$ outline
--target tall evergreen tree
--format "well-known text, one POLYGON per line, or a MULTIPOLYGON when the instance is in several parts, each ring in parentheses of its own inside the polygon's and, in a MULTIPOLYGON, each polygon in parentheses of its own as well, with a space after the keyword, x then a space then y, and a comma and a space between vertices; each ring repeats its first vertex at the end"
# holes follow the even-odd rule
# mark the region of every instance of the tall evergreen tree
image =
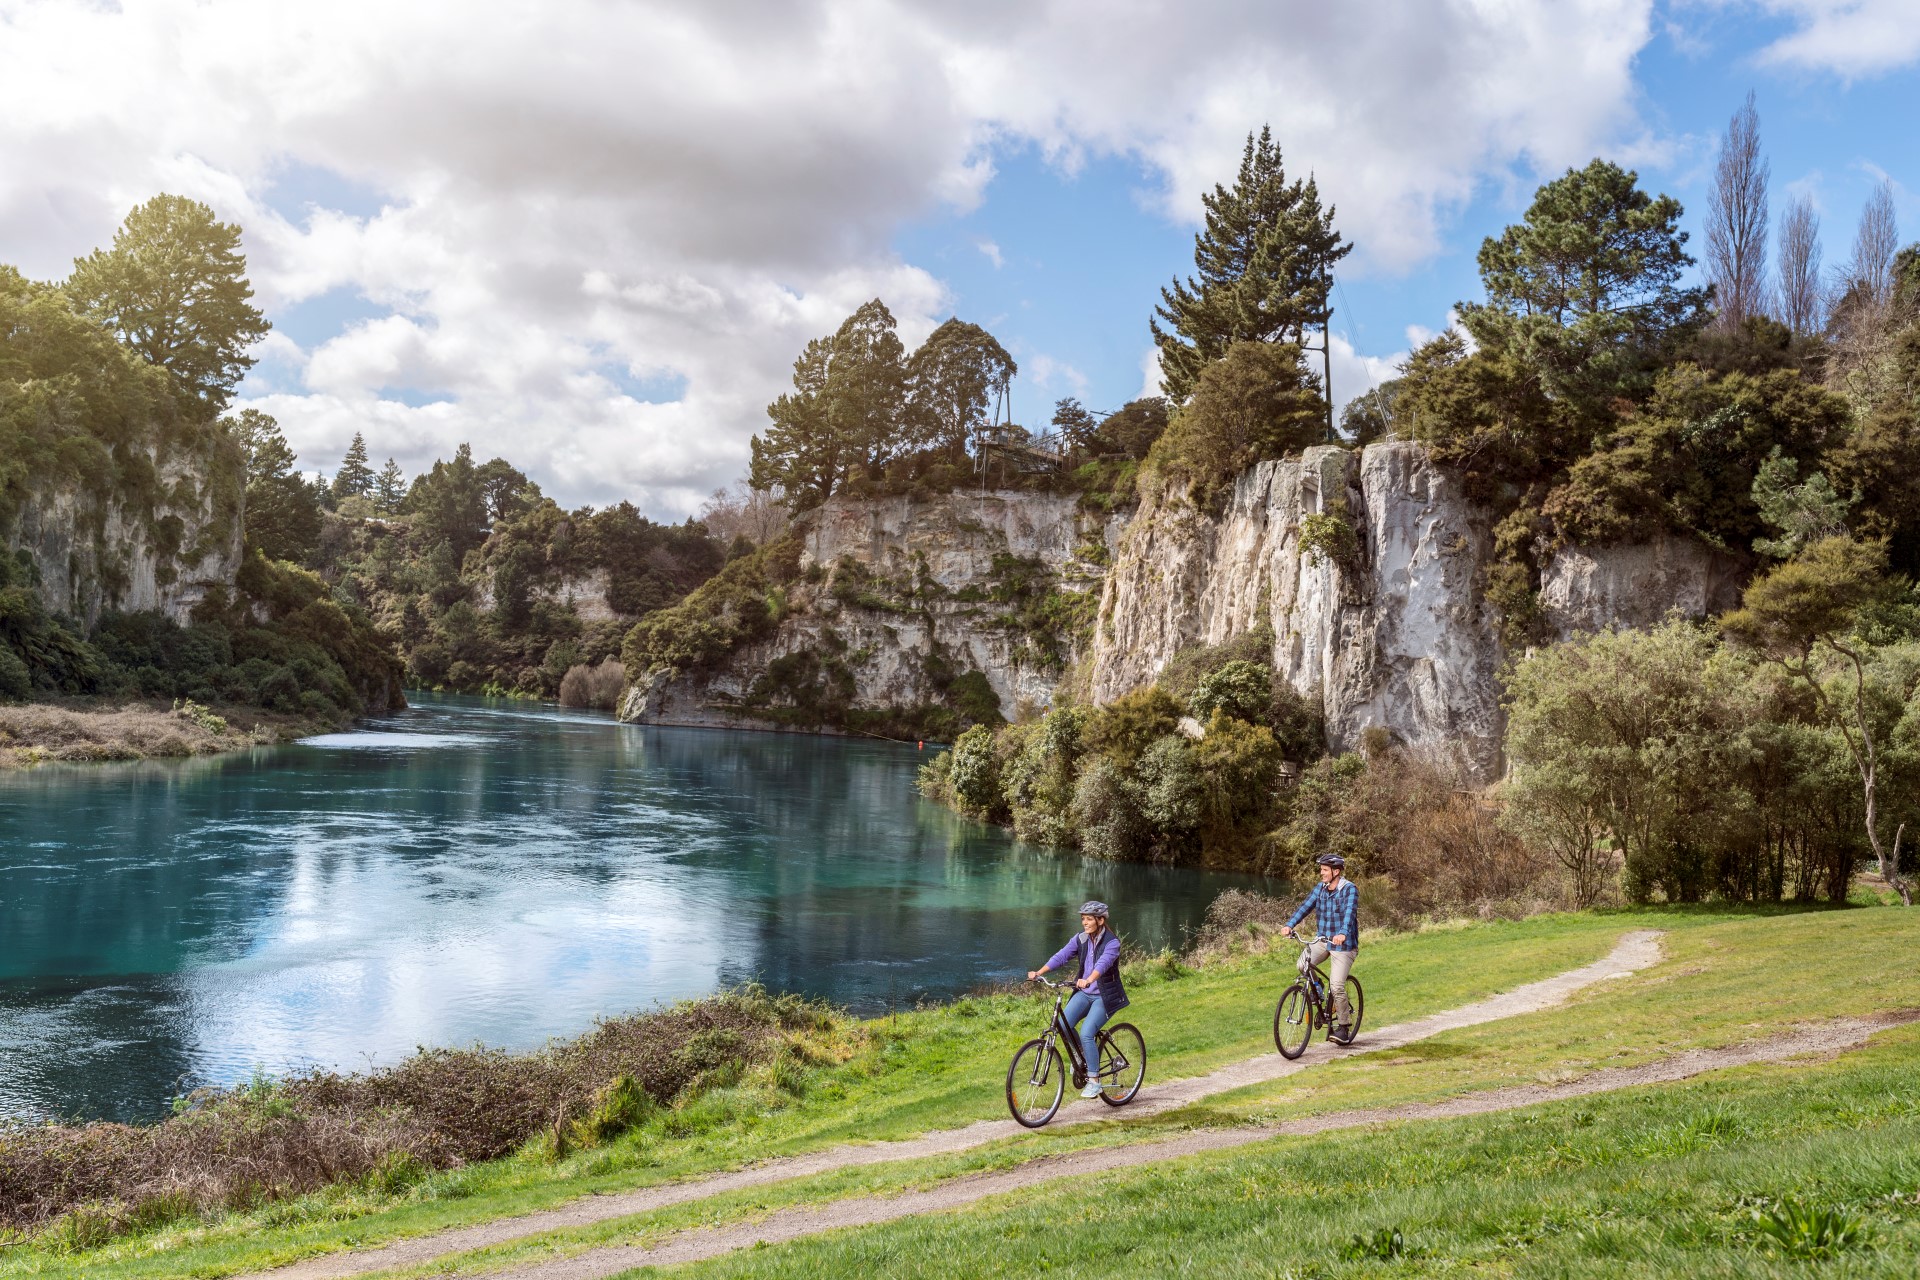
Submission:
POLYGON ((237 225, 219 222, 207 206, 182 197, 162 194, 131 211, 109 247, 77 260, 65 288, 78 306, 98 317, 151 363, 169 370, 183 387, 217 415, 253 361, 246 349, 269 332, 271 325, 249 301, 252 295, 237 225))
POLYGON ((376 477, 368 463, 368 454, 362 434, 357 431, 332 482, 332 494, 337 499, 368 496, 374 491, 376 477))
POLYGON ((1249 135, 1234 188, 1219 186, 1203 197, 1206 229, 1194 241, 1197 276, 1165 288, 1151 328, 1159 350, 1163 384, 1169 398, 1179 404, 1189 396, 1201 371, 1239 341, 1302 343, 1307 330, 1323 327, 1331 313, 1328 298, 1332 267, 1353 249, 1333 228, 1334 208, 1322 209, 1314 179, 1287 181, 1280 150, 1266 127, 1249 135))
POLYGON ((407 491, 407 478, 391 456, 375 479, 372 494, 375 504, 382 514, 391 515, 397 513, 405 499, 407 491))
POLYGON ((243 526, 246 544, 270 559, 305 563, 317 550, 322 513, 315 490, 295 469, 296 457, 273 417, 257 410, 246 409, 225 421, 241 450, 247 477, 243 526))
POLYGON ((771 428, 753 438, 750 483, 758 490, 782 489, 796 510, 814 506, 830 497, 857 467, 879 467, 896 455, 912 439, 907 404, 907 372, 904 348, 896 334, 894 317, 878 298, 858 308, 831 337, 811 340, 795 363, 794 389, 768 406, 771 428))
POLYGON ((1464 326, 1482 348, 1507 353, 1538 375, 1545 392, 1580 409, 1599 410, 1614 396, 1639 396, 1650 390, 1655 372, 1706 321, 1708 289, 1680 286, 1679 277, 1694 261, 1683 249, 1689 236, 1678 228, 1683 206, 1669 196, 1652 197, 1637 186, 1637 174, 1598 159, 1540 187, 1522 222, 1485 241, 1477 257, 1488 301, 1457 306, 1464 326))
POLYGON ((992 398, 1005 391, 1018 370, 1014 360, 990 333, 978 325, 951 318, 935 329, 907 362, 909 400, 916 426, 924 432, 929 443, 949 450, 956 458, 964 455, 969 436, 984 423, 992 398))

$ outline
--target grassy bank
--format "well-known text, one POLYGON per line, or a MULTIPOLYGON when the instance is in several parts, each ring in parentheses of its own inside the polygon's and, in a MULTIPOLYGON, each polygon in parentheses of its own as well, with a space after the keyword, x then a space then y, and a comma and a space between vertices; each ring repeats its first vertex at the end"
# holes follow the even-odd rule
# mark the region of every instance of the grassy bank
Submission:
MULTIPOLYGON (((1847 1275, 1905 1274, 1885 1261, 1914 1240, 1916 1213, 1885 1198, 1920 1193, 1920 1163, 1883 1154, 1913 1149, 1920 1112, 1909 1086, 1920 1060, 1920 1029, 1901 1027, 1830 1063, 1754 1068, 1515 1113, 1271 1143, 1102 1178, 1102 1195, 1062 1215, 1059 1192, 1001 1198, 971 1210, 750 1253, 693 1268, 725 1274, 951 1274, 952 1257, 969 1256, 980 1274, 1028 1274, 1086 1256, 1122 1257, 1133 1274, 1361 1275, 1379 1262, 1339 1256, 1354 1236, 1399 1229, 1409 1273, 1578 1274, 1768 1274, 1778 1264, 1752 1211, 1839 1205, 1864 1234, 1845 1248, 1847 1275)), ((961 1154, 845 1169, 493 1247, 403 1274, 473 1273, 617 1241, 646 1241, 691 1226, 750 1219, 782 1206, 913 1187, 1086 1147, 1118 1145, 1179 1131, 1450 1097, 1506 1084, 1562 1081, 1690 1048, 1735 1044, 1834 1016, 1920 1006, 1919 918, 1897 908, 1813 912, 1680 910, 1623 911, 1456 925, 1369 941, 1361 961, 1375 1027, 1445 1009, 1598 958, 1629 928, 1662 928, 1667 959, 1649 972, 1588 990, 1561 1009, 1443 1034, 1388 1055, 1325 1058, 1308 1073, 1122 1126, 1059 1126, 961 1154), (1825 981, 1828 957, 1845 957, 1845 982, 1825 981)), ((560 1153, 541 1135, 507 1157, 440 1172, 389 1168, 303 1196, 177 1220, 110 1240, 90 1239, 85 1215, 0 1255, 0 1275, 211 1276, 550 1207, 583 1195, 643 1187, 850 1141, 904 1137, 1004 1114, 998 1090, 1008 1053, 1045 1015, 1037 998, 994 994, 872 1021, 830 1018, 805 1033, 805 1056, 775 1051, 730 1079, 724 1071, 617 1136, 560 1153)), ((1131 1009, 1153 1052, 1150 1085, 1266 1051, 1272 997, 1288 977, 1290 956, 1243 934, 1215 942, 1202 968, 1152 961, 1130 971, 1131 1009)))
POLYGON ((54 703, 0 706, 0 769, 59 761, 116 761, 201 756, 287 741, 336 726, 333 719, 277 713, 255 708, 224 706, 216 710, 192 702, 73 698, 54 703))
MULTIPOLYGON (((601 1141, 579 1141, 557 1156, 550 1134, 537 1134, 508 1157, 445 1170, 374 1161, 364 1174, 314 1191, 139 1224, 104 1204, 70 1215, 0 1255, 0 1275, 136 1275, 221 1274, 322 1251, 534 1210, 585 1194, 642 1186, 850 1141, 895 1138, 1004 1115, 999 1086, 1011 1048, 1041 1024, 1046 1007, 1028 995, 992 995, 876 1020, 828 1019, 788 1049, 771 1050, 733 1076, 720 1071, 643 1116, 627 1133, 601 1141)), ((1606 916, 1565 916, 1468 926, 1381 939, 1368 946, 1369 1018, 1383 1024, 1443 1009, 1603 955, 1633 920, 1606 916)), ((1133 1019, 1148 1030, 1155 1080, 1196 1074, 1267 1049, 1272 1001, 1290 974, 1290 956, 1259 951, 1248 940, 1227 939, 1198 970, 1169 961, 1136 965, 1129 975, 1133 1019)))

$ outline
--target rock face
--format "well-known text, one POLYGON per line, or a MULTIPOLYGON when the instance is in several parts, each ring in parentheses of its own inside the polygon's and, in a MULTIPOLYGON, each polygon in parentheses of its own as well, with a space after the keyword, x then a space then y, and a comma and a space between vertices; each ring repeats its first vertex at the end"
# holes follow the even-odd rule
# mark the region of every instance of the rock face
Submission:
POLYGON ((621 717, 653 724, 766 725, 751 704, 791 692, 769 687, 763 678, 783 670, 782 661, 811 654, 837 665, 852 677, 851 706, 864 709, 905 708, 940 702, 954 676, 979 671, 1009 719, 1023 705, 1043 710, 1079 647, 1071 633, 1043 634, 1018 619, 1023 604, 1043 595, 1090 615, 1109 551, 1106 523, 1081 511, 1073 496, 1011 492, 959 492, 918 499, 832 500, 810 516, 801 561, 804 577, 788 591, 786 616, 771 638, 736 650, 715 672, 673 678, 639 675, 622 702, 621 717))
MULTIPOLYGON (((1492 558, 1491 517, 1464 499, 1457 482, 1413 443, 1381 443, 1360 453, 1329 447, 1310 449, 1300 458, 1259 464, 1241 476, 1222 515, 1203 515, 1180 493, 1144 505, 1119 540, 1091 652, 1093 698, 1103 703, 1152 680, 1180 648, 1219 643, 1267 624, 1274 635, 1274 667, 1294 688, 1323 706, 1330 747, 1353 750, 1370 727, 1388 730, 1404 745, 1457 762, 1472 777, 1489 780, 1502 770, 1499 672, 1505 660, 1497 613, 1484 598, 1482 569, 1492 558), (1344 557, 1302 549, 1310 517, 1325 531, 1329 515, 1345 521, 1354 536, 1344 557)), ((1670 539, 1653 544, 1562 550, 1543 571, 1543 603, 1560 638, 1613 625, 1650 626, 1675 608, 1696 617, 1727 607, 1736 596, 1742 567, 1734 558, 1696 544, 1670 539)))
POLYGON ((1591 549, 1567 547, 1543 570, 1540 597, 1550 625, 1561 639, 1579 632, 1595 632, 1608 626, 1645 627, 1659 623, 1672 609, 1692 618, 1716 614, 1736 606, 1747 575, 1747 565, 1739 559, 1702 543, 1668 537, 1652 543, 1591 549))
POLYGON ((104 610, 135 611, 159 610, 181 624, 212 585, 232 586, 242 557, 243 503, 236 463, 175 452, 157 455, 149 451, 158 497, 149 509, 124 494, 102 499, 71 487, 30 489, 4 536, 8 552, 26 551, 38 572, 38 591, 48 610, 75 618, 90 629, 104 610))
MULTIPOLYGON (((1131 519, 1099 520, 1069 497, 1009 493, 831 502, 814 515, 803 557, 809 580, 794 585, 787 618, 769 640, 737 650, 717 671, 695 678, 641 678, 624 703, 623 716, 665 724, 761 724, 747 704, 768 694, 765 678, 798 654, 832 655, 849 676, 854 707, 906 707, 939 699, 941 680, 964 670, 982 672, 1006 715, 1045 708, 1075 660, 1092 700, 1103 704, 1153 680, 1178 651, 1271 628, 1275 671, 1323 709, 1330 747, 1356 749, 1369 729, 1383 729, 1406 746, 1454 761, 1472 778, 1489 781, 1502 771, 1501 669, 1506 660, 1499 618, 1484 596, 1484 570, 1493 558, 1492 516, 1465 499, 1459 482, 1413 443, 1388 442, 1357 451, 1328 446, 1247 470, 1218 515, 1200 510, 1180 491, 1145 501, 1131 519), (1014 619, 1008 584, 1017 573, 1040 578, 1057 601, 1099 594, 1090 643, 1041 644, 1014 619)), ((1733 604, 1744 572, 1738 559, 1698 544, 1667 538, 1652 544, 1563 549, 1543 570, 1541 599, 1556 634, 1655 624, 1673 610, 1700 617, 1733 604)))
POLYGON ((1296 689, 1323 704, 1331 745, 1350 749, 1369 726, 1389 729, 1402 741, 1448 752, 1477 775, 1497 768, 1501 725, 1496 675, 1502 658, 1496 617, 1481 595, 1478 570, 1491 551, 1490 521, 1460 496, 1456 482, 1411 444, 1383 444, 1359 454, 1330 446, 1308 450, 1302 457, 1257 465, 1241 476, 1221 517, 1208 519, 1180 494, 1145 504, 1122 538, 1103 602, 1092 655, 1092 694, 1101 703, 1152 680, 1175 653, 1191 644, 1219 644, 1267 623, 1273 632, 1275 670, 1296 689), (1302 548, 1302 534, 1309 517, 1345 522, 1354 536, 1346 554, 1302 548))

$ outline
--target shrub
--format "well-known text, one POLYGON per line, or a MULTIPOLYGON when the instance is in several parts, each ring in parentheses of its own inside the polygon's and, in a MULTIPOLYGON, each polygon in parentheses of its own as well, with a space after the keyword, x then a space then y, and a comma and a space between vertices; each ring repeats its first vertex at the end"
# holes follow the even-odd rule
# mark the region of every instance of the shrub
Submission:
POLYGON ((597 665, 577 664, 567 670, 560 683, 559 700, 562 706, 614 711, 625 682, 625 668, 617 659, 607 658, 597 665))
POLYGON ((1299 345, 1245 341, 1234 343, 1222 358, 1204 368, 1187 403, 1174 413, 1167 428, 1152 444, 1142 476, 1152 473, 1159 482, 1189 481, 1194 502, 1203 507, 1215 504, 1242 470, 1258 461, 1277 458, 1325 441, 1326 425, 1317 377, 1309 370, 1299 345))
POLYGON ((1101 756, 1091 759, 1080 771, 1072 804, 1072 818, 1078 832, 1081 848, 1088 856, 1111 860, 1131 860, 1141 858, 1151 850, 1154 832, 1141 808, 1137 785, 1123 768, 1110 757, 1101 756))
POLYGON ((1194 715, 1204 722, 1217 712, 1250 724, 1262 724, 1270 713, 1273 701, 1273 682, 1271 668, 1263 664, 1245 660, 1232 660, 1202 677, 1188 701, 1194 715))

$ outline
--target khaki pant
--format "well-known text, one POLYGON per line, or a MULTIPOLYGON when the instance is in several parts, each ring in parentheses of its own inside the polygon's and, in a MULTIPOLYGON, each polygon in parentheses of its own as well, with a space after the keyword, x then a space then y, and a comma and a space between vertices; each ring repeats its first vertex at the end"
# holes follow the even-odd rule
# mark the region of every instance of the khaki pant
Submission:
POLYGON ((1332 951, 1324 941, 1315 941, 1303 953, 1297 967, 1304 977, 1310 965, 1329 961, 1330 956, 1329 978, 1336 1015, 1336 1025, 1343 1027, 1351 1026, 1352 1014, 1346 991, 1346 985, 1357 956, 1357 950, 1332 951))

